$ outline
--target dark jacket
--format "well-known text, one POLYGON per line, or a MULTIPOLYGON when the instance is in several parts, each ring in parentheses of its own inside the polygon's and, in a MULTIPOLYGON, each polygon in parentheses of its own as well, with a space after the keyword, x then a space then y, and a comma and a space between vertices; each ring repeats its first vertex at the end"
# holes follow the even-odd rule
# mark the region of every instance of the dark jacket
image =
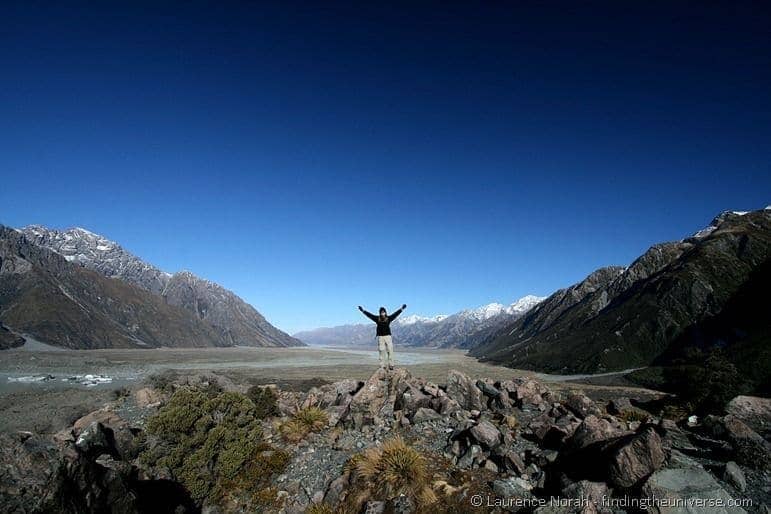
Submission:
POLYGON ((365 315, 377 324, 377 336, 382 336, 391 335, 390 327, 390 323, 398 317, 401 313, 403 309, 399 309, 393 313, 385 318, 385 320, 381 320, 379 316, 371 313, 365 310, 362 311, 365 315))

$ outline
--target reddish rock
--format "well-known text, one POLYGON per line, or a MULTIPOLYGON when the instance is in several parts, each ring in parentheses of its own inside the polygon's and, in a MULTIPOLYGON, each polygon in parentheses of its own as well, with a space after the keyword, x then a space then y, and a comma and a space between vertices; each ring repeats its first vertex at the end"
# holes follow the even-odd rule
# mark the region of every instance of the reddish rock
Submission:
POLYGON ((661 467, 665 460, 665 456, 660 437, 652 427, 646 427, 627 442, 614 450, 611 456, 609 471, 608 475, 612 484, 622 488, 630 488, 661 467))

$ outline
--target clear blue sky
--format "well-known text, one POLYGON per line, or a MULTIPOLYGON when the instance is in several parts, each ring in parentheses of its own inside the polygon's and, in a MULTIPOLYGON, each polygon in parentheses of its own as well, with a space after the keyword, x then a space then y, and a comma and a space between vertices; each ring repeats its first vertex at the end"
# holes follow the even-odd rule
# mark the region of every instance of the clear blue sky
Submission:
POLYGON ((81 226, 103 234, 167 271, 187 269, 231 288, 286 331, 361 320, 355 305, 395 307, 405 301, 416 314, 447 313, 493 301, 508 302, 528 293, 544 295, 575 282, 599 266, 628 263, 653 243, 680 238, 704 226, 721 209, 760 209, 771 202, 771 16, 767 2, 675 2, 541 3, 529 8, 518 2, 359 2, 343 4, 284 2, 218 5, 137 1, 88 3, 18 2, 0 7, 0 222, 13 226, 37 223, 59 228, 81 226))

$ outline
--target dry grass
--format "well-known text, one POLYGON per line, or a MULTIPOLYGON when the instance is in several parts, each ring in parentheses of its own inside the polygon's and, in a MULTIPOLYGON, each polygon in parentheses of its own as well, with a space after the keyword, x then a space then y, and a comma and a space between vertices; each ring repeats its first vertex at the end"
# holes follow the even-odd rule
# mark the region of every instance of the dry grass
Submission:
POLYGON ((307 507, 304 514, 334 514, 337 512, 332 507, 325 503, 313 503, 307 507))
POLYGON ((297 442, 303 439, 309 432, 318 432, 324 429, 329 423, 329 418, 327 413, 315 406, 311 406, 297 410, 291 419, 281 425, 280 432, 285 439, 290 442, 297 442))
POLYGON ((351 472, 352 480, 360 499, 373 498, 384 500, 392 499, 400 495, 406 495, 420 508, 436 503, 437 498, 432 488, 426 459, 414 448, 407 444, 398 436, 384 442, 380 447, 370 448, 352 458, 347 466, 351 472))

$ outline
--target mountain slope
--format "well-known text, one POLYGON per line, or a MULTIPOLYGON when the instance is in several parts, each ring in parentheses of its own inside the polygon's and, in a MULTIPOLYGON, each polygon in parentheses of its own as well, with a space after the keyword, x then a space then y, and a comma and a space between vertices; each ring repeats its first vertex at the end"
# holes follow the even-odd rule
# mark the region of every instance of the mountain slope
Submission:
MULTIPOLYGON (((514 367, 561 373, 591 373, 649 365, 682 343, 686 335, 711 319, 717 319, 735 295, 739 294, 768 262, 771 255, 771 211, 766 209, 749 213, 725 213, 712 222, 716 225, 683 241, 655 245, 627 268, 602 268, 580 283, 555 293, 518 321, 508 324, 472 350, 472 354, 482 359, 514 367)), ((742 326, 724 327, 738 334, 747 332, 742 326)), ((767 297, 757 297, 753 300, 768 305, 767 297)), ((768 344, 768 333, 760 338, 768 344)))
POLYGON ((39 225, 31 225, 21 231, 35 244, 49 249, 63 256, 66 260, 97 272, 107 277, 119 279, 163 297, 167 303, 185 308, 200 319, 216 327, 223 339, 231 345, 254 346, 299 346, 303 343, 274 327, 255 309, 229 290, 185 271, 172 275, 145 262, 110 240, 81 228, 75 228, 64 231, 53 230, 39 225))
POLYGON ((32 243, 20 232, 0 225, 0 322, 17 338, 26 334, 50 344, 76 349, 126 347, 192 346, 226 346, 228 342, 221 333, 209 324, 200 320, 187 310, 168 304, 159 296, 119 280, 106 278, 100 274, 69 262, 61 255, 32 243))
MULTIPOLYGON (((392 331, 399 344, 410 346, 420 346, 464 348, 471 347, 484 334, 506 323, 516 319, 543 299, 539 297, 529 295, 508 306, 496 303, 489 304, 475 309, 469 309, 447 316, 422 317, 417 315, 401 316, 392 325, 392 331)), ((322 328, 296 333, 296 337, 309 344, 324 345, 357 345, 371 344, 374 338, 373 323, 366 323, 322 328)))

